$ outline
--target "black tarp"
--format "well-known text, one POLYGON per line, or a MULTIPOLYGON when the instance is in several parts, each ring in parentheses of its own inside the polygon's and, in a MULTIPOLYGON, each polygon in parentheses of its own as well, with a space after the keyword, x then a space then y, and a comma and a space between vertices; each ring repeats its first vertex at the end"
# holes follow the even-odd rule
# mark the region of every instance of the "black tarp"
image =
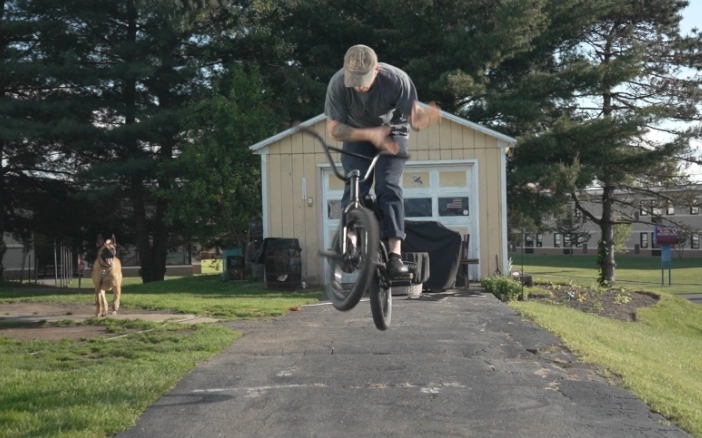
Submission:
POLYGON ((450 230, 440 223, 435 221, 405 221, 405 229, 406 237, 402 244, 402 252, 424 252, 429 253, 430 277, 424 283, 424 289, 430 289, 434 291, 440 291, 449 288, 454 287, 459 266, 461 245, 461 237, 460 233, 450 230))

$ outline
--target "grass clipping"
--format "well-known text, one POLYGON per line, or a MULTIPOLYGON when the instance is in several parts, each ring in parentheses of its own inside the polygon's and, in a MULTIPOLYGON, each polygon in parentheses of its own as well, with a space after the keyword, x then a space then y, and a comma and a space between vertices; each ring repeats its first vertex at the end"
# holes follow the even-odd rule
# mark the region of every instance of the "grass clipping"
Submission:
POLYGON ((101 437, 115 434, 133 426, 138 416, 198 363, 217 354, 240 335, 225 327, 212 325, 177 326, 171 325, 113 340, 102 338, 79 342, 65 339, 59 342, 31 341, 20 342, 0 336, 0 437, 37 437, 41 436, 64 437, 101 437))
POLYGON ((624 322, 578 311, 562 306, 543 304, 535 302, 514 302, 510 303, 520 314, 562 338, 566 346, 578 355, 580 359, 599 368, 621 376, 623 387, 634 393, 654 411, 673 421, 682 428, 697 437, 702 437, 702 357, 702 307, 668 294, 662 294, 659 303, 652 307, 638 310, 636 323, 624 322))

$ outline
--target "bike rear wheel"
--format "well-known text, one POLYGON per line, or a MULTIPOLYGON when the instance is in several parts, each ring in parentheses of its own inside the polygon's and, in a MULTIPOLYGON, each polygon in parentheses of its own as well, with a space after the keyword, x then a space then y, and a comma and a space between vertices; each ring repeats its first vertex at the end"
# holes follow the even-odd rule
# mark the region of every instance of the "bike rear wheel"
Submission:
MULTIPOLYGON (((327 296, 336 309, 344 311, 350 310, 357 305, 363 294, 367 290, 375 274, 376 268, 375 258, 379 247, 379 230, 377 221, 373 215, 368 209, 361 207, 352 210, 348 213, 346 223, 347 230, 354 232, 356 236, 356 245, 347 244, 346 254, 343 254, 343 259, 328 258, 328 265, 326 287, 327 296)), ((337 253, 341 253, 340 233, 336 234, 332 246, 332 250, 337 253)))
POLYGON ((371 281, 369 292, 370 305, 374 323, 377 329, 383 331, 388 329, 391 321, 392 311, 392 297, 391 288, 381 279, 379 270, 376 270, 371 281))

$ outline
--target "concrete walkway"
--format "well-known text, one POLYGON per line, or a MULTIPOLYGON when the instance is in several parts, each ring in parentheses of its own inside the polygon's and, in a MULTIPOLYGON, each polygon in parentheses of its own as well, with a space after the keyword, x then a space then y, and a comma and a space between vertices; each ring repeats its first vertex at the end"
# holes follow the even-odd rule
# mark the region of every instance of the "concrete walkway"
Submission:
POLYGON ((474 291, 422 296, 418 301, 395 297, 391 330, 380 332, 373 326, 368 302, 361 302, 354 311, 340 312, 323 302, 269 322, 239 321, 225 324, 245 334, 219 355, 197 367, 144 412, 133 428, 117 435, 121 438, 152 437, 325 437, 598 437, 690 437, 651 411, 631 393, 611 385, 559 345, 561 340, 519 317, 511 308, 488 294, 474 291))
POLYGON ((702 304, 702 294, 686 294, 684 295, 677 295, 680 297, 688 300, 696 304, 702 304))

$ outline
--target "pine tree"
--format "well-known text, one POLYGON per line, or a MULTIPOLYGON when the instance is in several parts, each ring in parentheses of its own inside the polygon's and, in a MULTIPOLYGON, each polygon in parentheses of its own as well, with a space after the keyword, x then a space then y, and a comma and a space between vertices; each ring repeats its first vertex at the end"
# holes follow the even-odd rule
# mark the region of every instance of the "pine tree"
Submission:
POLYGON ((514 164, 523 184, 526 178, 539 182, 541 193, 554 200, 569 201, 602 230, 601 270, 603 281, 615 281, 614 225, 633 222, 632 208, 638 209, 638 197, 656 195, 649 187, 687 183, 679 167, 679 158, 689 153, 689 141, 695 135, 692 129, 671 127, 670 121, 699 121, 697 106, 702 99, 699 77, 685 78, 682 69, 692 65, 702 46, 699 37, 682 37, 679 32, 680 12, 688 3, 680 0, 639 0, 629 2, 617 1, 606 3, 569 38, 562 41, 550 60, 548 67, 534 72, 513 91, 516 96, 527 96, 526 90, 533 90, 527 101, 535 101, 541 95, 547 104, 532 105, 541 108, 553 108, 532 121, 532 126, 542 126, 521 138, 514 164), (588 196, 584 190, 594 185, 600 189, 600 195, 588 196), (601 213, 590 211, 584 201, 600 205, 601 213), (529 87, 542 82, 548 94, 529 87), (666 136, 651 136, 656 132, 666 132, 666 136))
MULTIPOLYGON (((70 116, 69 103, 65 100, 66 84, 62 79, 66 71, 66 65, 71 57, 70 52, 52 50, 58 45, 71 47, 71 39, 66 37, 67 23, 36 13, 37 3, 31 0, 3 1, 0 22, 0 88, 4 97, 0 102, 0 237, 7 232, 25 238, 30 231, 39 231, 39 225, 47 218, 56 219, 56 211, 49 211, 45 203, 36 202, 47 193, 70 192, 69 181, 72 170, 64 160, 65 145, 60 139, 80 124, 80 115, 70 116)), ((67 228, 57 223, 52 226, 40 227, 58 233, 67 228)), ((4 242, 0 241, 0 257, 4 253, 4 242)), ((0 258, 0 279, 4 273, 0 258)), ((79 213, 74 209, 69 212, 79 213)))
POLYGON ((71 32, 76 41, 74 49, 76 67, 70 79, 79 91, 68 97, 76 110, 90 109, 90 126, 99 128, 99 136, 91 145, 85 146, 77 142, 70 143, 73 153, 86 159, 79 180, 104 197, 115 195, 129 201, 128 215, 132 218, 143 282, 164 280, 170 235, 176 230, 165 221, 169 200, 160 194, 170 190, 173 181, 160 170, 177 156, 190 102, 197 97, 198 90, 207 80, 208 70, 220 62, 208 41, 214 22, 228 10, 218 2, 187 1, 183 2, 126 0, 120 1, 94 1, 62 0, 45 2, 45 14, 72 23, 71 32))
POLYGON ((193 235, 203 247, 224 247, 245 246, 250 222, 260 216, 261 194, 260 158, 249 151, 247 147, 274 134, 274 118, 257 68, 238 67, 222 73, 211 90, 212 95, 194 103, 187 122, 187 134, 182 144, 182 152, 165 170, 176 182, 171 189, 162 193, 169 200, 168 222, 179 223, 193 235))
POLYGON ((381 61, 406 70, 415 84, 422 101, 438 101, 443 110, 458 112, 486 90, 489 72, 506 60, 531 49, 530 41, 547 27, 546 0, 528 2, 471 0, 363 0, 352 2, 341 0, 279 2, 268 24, 272 36, 283 42, 279 47, 289 51, 287 67, 278 64, 274 69, 261 62, 263 77, 292 119, 302 120, 319 114, 322 110, 328 80, 343 64, 343 55, 351 45, 364 44, 373 47, 381 61), (267 80, 272 74, 278 79, 274 83, 267 80))

